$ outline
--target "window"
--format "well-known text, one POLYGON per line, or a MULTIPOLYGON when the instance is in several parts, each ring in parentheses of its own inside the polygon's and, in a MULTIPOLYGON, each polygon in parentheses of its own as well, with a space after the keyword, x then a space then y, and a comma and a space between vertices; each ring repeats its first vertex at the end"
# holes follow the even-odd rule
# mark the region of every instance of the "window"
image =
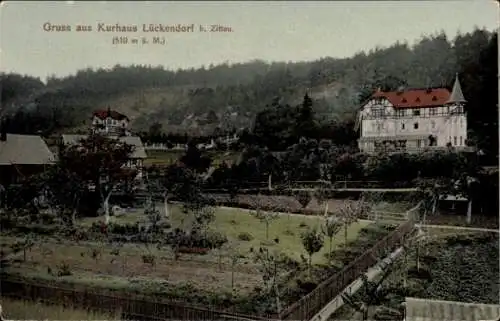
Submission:
POLYGON ((414 129, 418 129, 419 127, 418 123, 414 123, 414 129))
POLYGON ((446 108, 446 113, 449 113, 450 112, 450 108, 448 105, 446 108))
POLYGON ((417 140, 417 147, 420 148, 421 146, 421 140, 417 140))
POLYGON ((463 125, 463 120, 464 119, 460 118, 460 126, 462 129, 463 125))
POLYGON ((373 108, 372 111, 373 116, 376 117, 381 117, 385 116, 385 113, 383 108, 373 108))
POLYGON ((436 124, 434 120, 431 120, 431 128, 434 129, 435 129, 436 124))
POLYGON ((405 115, 406 117, 406 110, 398 110, 398 116, 404 117, 405 115))
POLYGON ((108 118, 107 120, 107 124, 111 124, 112 119, 108 118))
POLYGON ((405 123, 402 123, 401 125, 401 129, 404 130, 405 128, 405 123))
POLYGON ((420 109, 416 109, 414 110, 413 111, 413 116, 420 116, 420 109))
POLYGON ((432 115, 436 115, 437 112, 435 108, 431 108, 430 110, 429 108, 429 113, 432 117, 432 115))
POLYGON ((449 138, 449 142, 451 145, 451 140, 452 140, 450 135, 449 138))
POLYGON ((461 135, 459 138, 459 145, 462 146, 463 144, 463 139, 461 135))
POLYGON ((453 143, 456 147, 457 143, 457 138, 455 135, 454 137, 453 143))

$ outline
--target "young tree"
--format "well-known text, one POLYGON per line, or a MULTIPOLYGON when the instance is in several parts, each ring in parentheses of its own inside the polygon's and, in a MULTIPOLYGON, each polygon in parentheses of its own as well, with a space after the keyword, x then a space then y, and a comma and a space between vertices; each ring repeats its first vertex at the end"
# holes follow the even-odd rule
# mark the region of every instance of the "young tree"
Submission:
POLYGON ((309 276, 311 278, 312 259, 312 255, 320 251, 324 244, 323 236, 314 229, 310 229, 301 235, 302 243, 305 249, 309 256, 308 264, 309 276))
POLYGON ((365 201, 363 197, 356 201, 349 200, 343 203, 343 204, 340 208, 338 213, 340 221, 344 228, 344 246, 347 246, 348 233, 348 229, 350 225, 358 221, 361 216, 367 213, 371 210, 370 204, 365 201))
POLYGON ((333 216, 329 216, 325 218, 325 222, 322 226, 322 232, 329 240, 329 253, 331 256, 332 252, 332 245, 333 237, 339 232, 342 227, 342 223, 337 217, 333 216))
MULTIPOLYGON (((370 314, 370 307, 376 305, 380 305, 381 301, 387 297, 390 292, 390 290, 382 285, 393 269, 394 264, 382 265, 382 277, 375 281, 370 281, 366 274, 362 274, 360 278, 362 279, 364 292, 360 300, 355 300, 353 296, 347 293, 341 294, 342 300, 354 309, 354 310, 362 315, 362 320, 365 321, 369 319, 370 314)), ((386 313, 396 314, 396 316, 401 317, 400 312, 394 309, 386 308, 386 313)))
POLYGON ((133 146, 116 139, 112 139, 95 134, 93 134, 80 140, 77 144, 64 147, 61 151, 59 157, 59 164, 69 172, 73 173, 82 182, 93 184, 101 200, 105 218, 105 225, 109 224, 110 218, 110 213, 109 200, 114 189, 120 182, 133 179, 136 175, 135 170, 125 169, 127 164, 133 151, 133 146))
POLYGON ((285 258, 283 254, 278 252, 270 253, 269 249, 265 247, 260 247, 258 251, 255 254, 254 261, 258 264, 264 283, 266 287, 266 291, 270 292, 274 292, 275 297, 276 301, 277 313, 281 313, 281 308, 279 288, 279 277, 281 274, 284 267, 282 264, 285 258))
POLYGON ((252 203, 253 207, 254 207, 255 211, 253 214, 255 217, 265 224, 266 238, 266 240, 269 240, 269 229, 270 223, 274 220, 278 218, 279 214, 275 212, 271 211, 263 210, 264 201, 260 194, 259 193, 252 203))
POLYGON ((301 204, 302 208, 305 208, 310 202, 312 198, 311 194, 307 191, 300 190, 302 191, 298 191, 295 195, 295 197, 300 204, 301 204))
POLYGON ((324 203, 325 207, 324 212, 324 216, 327 217, 328 215, 328 198, 327 191, 323 188, 317 188, 314 193, 314 196, 320 206, 321 207, 324 203))
POLYGON ((422 216, 421 220, 425 225, 426 218, 429 214, 434 215, 436 211, 440 196, 445 193, 449 186, 450 185, 449 180, 442 178, 438 178, 436 179, 418 179, 416 182, 419 197, 420 201, 420 209, 422 216))

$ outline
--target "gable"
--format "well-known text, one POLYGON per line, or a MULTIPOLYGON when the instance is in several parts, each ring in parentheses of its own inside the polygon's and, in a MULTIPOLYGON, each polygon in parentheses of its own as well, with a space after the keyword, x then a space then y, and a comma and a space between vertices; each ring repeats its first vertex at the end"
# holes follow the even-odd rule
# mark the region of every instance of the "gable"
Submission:
POLYGON ((373 116, 390 115, 394 113, 394 106, 389 100, 384 97, 375 97, 367 101, 362 107, 361 112, 363 116, 373 116))

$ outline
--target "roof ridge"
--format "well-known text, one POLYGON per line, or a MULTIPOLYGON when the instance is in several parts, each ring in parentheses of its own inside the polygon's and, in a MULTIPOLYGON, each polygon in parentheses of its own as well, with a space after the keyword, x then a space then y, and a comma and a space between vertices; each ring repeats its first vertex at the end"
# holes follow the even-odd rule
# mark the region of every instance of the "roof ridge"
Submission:
POLYGON ((428 90, 445 89, 449 91, 450 91, 447 87, 443 86, 437 86, 435 87, 419 87, 409 88, 405 88, 402 90, 401 90, 381 91, 381 93, 403 92, 414 91, 424 91, 428 90))

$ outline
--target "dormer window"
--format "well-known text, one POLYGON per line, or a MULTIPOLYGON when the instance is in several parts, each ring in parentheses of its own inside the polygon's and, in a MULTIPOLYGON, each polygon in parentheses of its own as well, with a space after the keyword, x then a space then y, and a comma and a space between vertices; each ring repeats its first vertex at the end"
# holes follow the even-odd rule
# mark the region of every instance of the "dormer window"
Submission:
POLYGON ((420 98, 418 96, 416 99, 416 102, 420 102, 420 98))
POLYGON ((407 103, 407 102, 406 98, 403 98, 402 101, 402 103, 407 103))
POLYGON ((432 101, 437 101, 437 97, 435 96, 433 96, 432 99, 432 101))

